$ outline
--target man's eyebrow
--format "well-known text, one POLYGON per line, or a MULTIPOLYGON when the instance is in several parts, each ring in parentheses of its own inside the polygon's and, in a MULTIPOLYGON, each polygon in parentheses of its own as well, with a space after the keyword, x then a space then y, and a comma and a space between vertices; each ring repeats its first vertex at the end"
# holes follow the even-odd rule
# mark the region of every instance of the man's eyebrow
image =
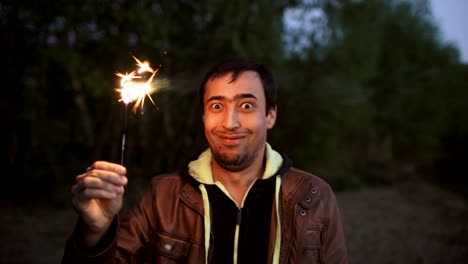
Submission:
POLYGON ((254 94, 248 93, 242 93, 244 94, 239 94, 234 97, 234 99, 239 99, 252 98, 256 100, 258 100, 256 96, 254 94))
POLYGON ((223 96, 210 96, 212 97, 208 98, 207 102, 218 100, 223 100, 227 98, 223 96))
MULTIPOLYGON (((239 94, 235 95, 233 99, 232 100, 245 99, 246 98, 252 98, 256 100, 258 100, 256 96, 254 94, 248 93, 242 93, 244 94, 239 94)), ((220 101, 225 100, 231 100, 231 99, 226 98, 225 96, 218 95, 216 96, 212 96, 209 98, 208 98, 207 102, 218 100, 220 101)))

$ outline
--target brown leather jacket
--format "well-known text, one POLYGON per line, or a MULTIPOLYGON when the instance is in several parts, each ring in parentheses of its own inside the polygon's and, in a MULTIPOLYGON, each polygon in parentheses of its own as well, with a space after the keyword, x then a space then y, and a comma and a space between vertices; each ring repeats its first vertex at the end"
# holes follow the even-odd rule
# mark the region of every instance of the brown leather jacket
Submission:
MULTIPOLYGON (((144 195, 140 203, 131 210, 119 227, 117 218, 98 250, 84 252, 76 245, 74 233, 67 241, 62 263, 205 263, 203 202, 197 181, 184 173, 160 175, 154 178, 150 188, 144 195)), ((347 249, 339 209, 333 192, 329 185, 319 178, 308 173, 285 165, 279 172, 282 178, 280 196, 281 246, 279 263, 347 263, 347 249)), ((271 238, 275 238, 276 226, 276 215, 272 212, 271 238)), ((274 239, 270 239, 270 262, 272 262, 274 239)), ((75 231, 80 228, 78 224, 75 231)))

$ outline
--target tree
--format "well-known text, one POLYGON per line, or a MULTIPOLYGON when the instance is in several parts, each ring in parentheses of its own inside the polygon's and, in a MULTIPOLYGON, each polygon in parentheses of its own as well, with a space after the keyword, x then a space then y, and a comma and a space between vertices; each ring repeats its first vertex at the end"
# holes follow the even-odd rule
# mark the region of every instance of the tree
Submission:
POLYGON ((282 10, 295 1, 238 1, 230 3, 218 1, 86 1, 61 2, 39 1, 5 1, 0 4, 3 58, 10 63, 6 72, 9 90, 7 96, 2 98, 4 111, 8 113, 7 166, 17 173, 8 178, 9 188, 3 193, 8 196, 15 193, 15 188, 27 188, 18 196, 28 199, 24 194, 51 193, 58 188, 57 196, 68 195, 70 182, 94 159, 118 161, 123 114, 123 108, 114 89, 117 85, 116 73, 133 67, 133 55, 162 67, 157 78, 170 81, 170 87, 154 96, 158 110, 147 104, 144 115, 129 116, 127 165, 131 174, 152 176, 153 172, 171 170, 181 166, 185 159, 205 146, 199 120, 197 90, 201 74, 214 61, 223 56, 234 54, 254 58, 273 65, 282 59, 280 36, 282 10))
POLYGON ((454 99, 449 91, 460 88, 447 86, 446 80, 453 78, 463 81, 462 69, 456 77, 445 70, 459 65, 459 55, 454 47, 441 41, 437 28, 434 24, 426 1, 344 1, 308 1, 299 7, 315 13, 309 26, 316 29, 307 33, 309 46, 297 54, 293 53, 286 67, 295 71, 286 71, 289 78, 282 83, 290 89, 289 94, 300 94, 301 98, 282 107, 294 113, 311 113, 306 117, 299 115, 293 119, 284 120, 290 129, 286 133, 300 133, 307 141, 293 153, 298 160, 312 171, 346 185, 355 185, 355 177, 376 182, 391 182, 433 162, 437 158, 441 135, 448 125, 448 116, 455 114, 449 110, 454 99))

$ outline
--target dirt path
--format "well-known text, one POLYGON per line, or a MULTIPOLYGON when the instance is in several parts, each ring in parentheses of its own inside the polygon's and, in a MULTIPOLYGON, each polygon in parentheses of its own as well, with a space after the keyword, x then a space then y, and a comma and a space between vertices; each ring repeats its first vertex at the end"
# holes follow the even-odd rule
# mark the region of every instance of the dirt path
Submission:
POLYGON ((350 255, 350 263, 373 263, 384 264, 389 263, 434 264, 438 263, 455 264, 468 263, 468 205, 467 201, 456 195, 429 184, 418 182, 407 182, 391 187, 369 188, 356 191, 339 193, 338 198, 342 212, 350 255))
POLYGON ((59 263, 63 253, 64 243, 66 238, 74 226, 76 217, 74 211, 70 210, 61 210, 50 208, 39 208, 29 209, 13 207, 12 205, 2 203, 0 219, 0 264, 50 264, 59 263))
MULTIPOLYGON (((349 249, 351 264, 368 263, 384 264, 389 263, 434 264, 439 263, 456 264, 468 263, 468 202, 460 197, 431 185, 419 182, 409 182, 394 186, 366 188, 355 191, 339 192, 337 196, 342 212, 349 249)), ((59 263, 63 252, 63 245, 75 222, 75 216, 73 210, 60 210, 48 208, 36 208, 32 209, 16 208, 2 201, 0 220, 0 263, 17 264, 21 263, 48 264, 59 263)))

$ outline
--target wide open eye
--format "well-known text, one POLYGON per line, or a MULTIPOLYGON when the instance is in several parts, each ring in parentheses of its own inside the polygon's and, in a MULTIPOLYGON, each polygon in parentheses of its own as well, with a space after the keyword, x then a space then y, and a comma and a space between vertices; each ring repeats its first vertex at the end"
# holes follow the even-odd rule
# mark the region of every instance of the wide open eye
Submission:
POLYGON ((222 105, 219 103, 215 103, 211 105, 210 108, 215 110, 219 110, 222 109, 222 105))
POLYGON ((242 109, 249 109, 253 108, 253 104, 249 103, 243 103, 241 106, 242 109))

